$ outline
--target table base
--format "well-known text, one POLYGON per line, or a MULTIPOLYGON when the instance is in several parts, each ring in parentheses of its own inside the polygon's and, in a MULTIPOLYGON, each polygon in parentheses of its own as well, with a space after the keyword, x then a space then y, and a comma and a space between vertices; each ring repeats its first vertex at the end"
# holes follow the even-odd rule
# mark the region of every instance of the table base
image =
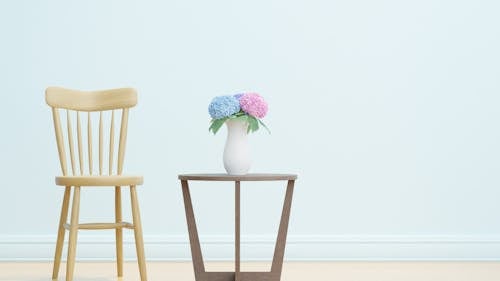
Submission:
MULTIPOLYGON (((239 272, 239 280, 244 281, 269 281, 280 280, 280 275, 272 272, 239 272)), ((235 272, 202 272, 196 278, 196 280, 211 281, 232 281, 236 280, 236 276, 235 272)))
POLYGON ((287 232, 290 214, 294 186, 295 180, 288 180, 281 218, 270 272, 240 272, 240 181, 235 180, 235 272, 207 272, 205 270, 195 218, 188 184, 188 180, 181 180, 182 189, 189 235, 195 278, 196 281, 280 281, 286 242, 287 232))

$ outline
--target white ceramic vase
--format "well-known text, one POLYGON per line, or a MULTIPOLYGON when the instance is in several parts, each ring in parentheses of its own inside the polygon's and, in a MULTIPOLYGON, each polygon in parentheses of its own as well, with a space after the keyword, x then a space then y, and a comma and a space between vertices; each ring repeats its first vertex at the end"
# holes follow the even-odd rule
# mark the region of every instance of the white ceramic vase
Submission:
POLYGON ((248 132, 247 134, 248 123, 246 122, 235 120, 227 120, 226 123, 228 131, 226 142, 223 155, 223 160, 225 169, 229 175, 246 175, 251 166, 250 151, 248 141, 248 132))

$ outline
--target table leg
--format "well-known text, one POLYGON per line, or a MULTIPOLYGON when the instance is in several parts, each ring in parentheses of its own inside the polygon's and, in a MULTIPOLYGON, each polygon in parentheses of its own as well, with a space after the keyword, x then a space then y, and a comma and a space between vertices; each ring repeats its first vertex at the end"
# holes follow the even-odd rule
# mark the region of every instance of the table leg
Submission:
POLYGON ((282 268, 285 249, 287 233, 288 225, 290 214, 293 193, 294 185, 295 180, 289 180, 287 186, 285 198, 282 213, 274 254, 271 269, 272 276, 276 276, 276 280, 280 280, 282 268))
POLYGON ((183 194, 185 209, 186 217, 188 228, 190 243, 190 245, 193 262, 194 271, 196 280, 201 280, 202 276, 205 272, 204 264, 196 224, 189 188, 187 180, 182 180, 181 182, 183 194))
POLYGON ((240 181, 235 181, 235 281, 240 281, 240 226, 240 181))

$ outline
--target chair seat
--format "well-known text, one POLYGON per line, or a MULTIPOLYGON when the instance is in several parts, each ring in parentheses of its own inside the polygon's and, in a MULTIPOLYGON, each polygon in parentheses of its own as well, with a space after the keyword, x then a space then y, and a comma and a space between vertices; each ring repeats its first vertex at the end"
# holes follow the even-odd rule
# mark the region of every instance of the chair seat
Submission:
POLYGON ((118 175, 112 176, 59 176, 55 178, 56 185, 65 186, 123 186, 138 185, 142 185, 143 181, 143 176, 118 175))

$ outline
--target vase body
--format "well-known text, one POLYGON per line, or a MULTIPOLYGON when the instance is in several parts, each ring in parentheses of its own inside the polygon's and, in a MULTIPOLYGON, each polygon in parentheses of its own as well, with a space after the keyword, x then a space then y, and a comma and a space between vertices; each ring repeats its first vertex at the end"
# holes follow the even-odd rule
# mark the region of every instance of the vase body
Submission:
POLYGON ((225 146, 223 156, 224 167, 228 174, 233 175, 242 175, 246 174, 250 168, 251 164, 250 151, 248 141, 248 132, 247 134, 248 123, 246 122, 234 120, 228 120, 226 123, 228 132, 225 146))

